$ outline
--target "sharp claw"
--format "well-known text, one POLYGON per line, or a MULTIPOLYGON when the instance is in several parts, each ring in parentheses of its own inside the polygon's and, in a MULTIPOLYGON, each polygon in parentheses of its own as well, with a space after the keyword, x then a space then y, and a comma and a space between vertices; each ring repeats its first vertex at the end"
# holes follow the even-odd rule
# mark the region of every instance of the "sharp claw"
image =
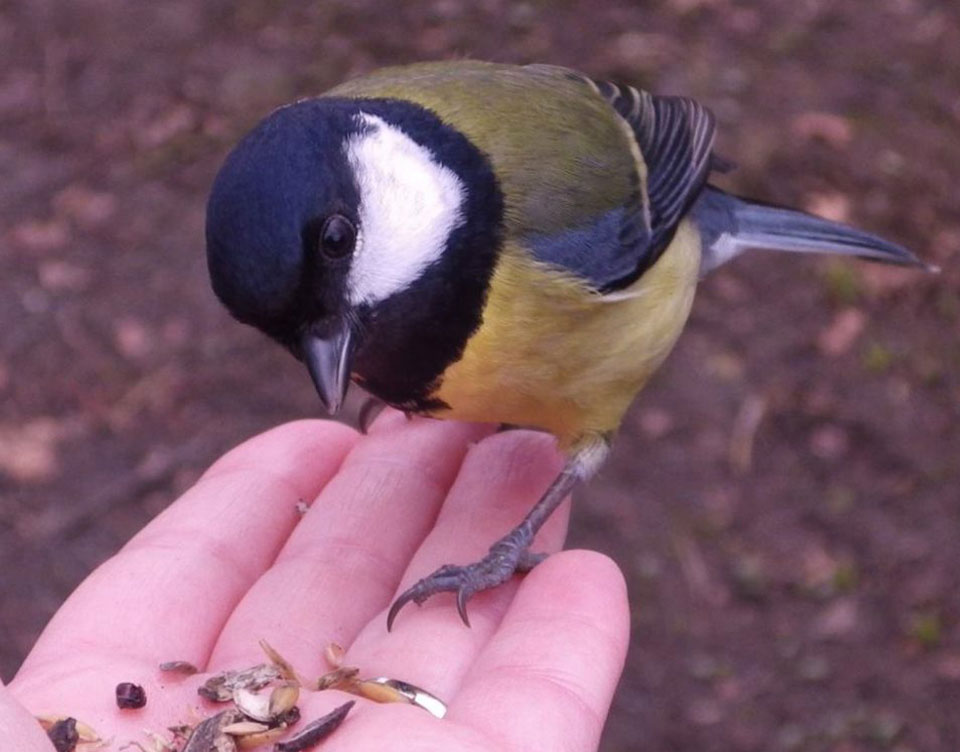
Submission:
POLYGON ((505 539, 494 545, 485 559, 469 566, 445 565, 400 594, 388 610, 386 630, 390 631, 399 612, 410 601, 421 604, 434 594, 442 592, 456 593, 457 610, 462 621, 467 627, 471 626, 467 610, 469 599, 477 592, 503 583, 517 572, 522 573, 528 571, 545 558, 546 554, 533 554, 526 550, 526 542, 505 539))
POLYGON ((467 603, 470 596, 469 592, 463 588, 457 590, 457 610, 463 622, 469 629, 470 623, 467 612, 467 603))
POLYGON ((387 616, 387 628, 388 634, 391 630, 396 617, 401 609, 411 600, 407 593, 404 593, 393 602, 387 616))
POLYGON ((373 397, 368 397, 364 402, 359 410, 357 422, 359 430, 363 435, 367 434, 372 423, 385 406, 383 402, 373 397))

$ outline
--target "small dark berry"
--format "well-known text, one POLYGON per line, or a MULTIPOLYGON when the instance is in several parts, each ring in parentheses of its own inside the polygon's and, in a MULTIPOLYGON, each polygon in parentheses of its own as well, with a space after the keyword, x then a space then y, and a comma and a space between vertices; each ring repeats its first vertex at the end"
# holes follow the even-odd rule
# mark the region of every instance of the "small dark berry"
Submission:
POLYGON ((138 709, 145 706, 147 700, 145 691, 141 686, 128 682, 124 682, 117 685, 116 690, 116 702, 119 709, 138 709))

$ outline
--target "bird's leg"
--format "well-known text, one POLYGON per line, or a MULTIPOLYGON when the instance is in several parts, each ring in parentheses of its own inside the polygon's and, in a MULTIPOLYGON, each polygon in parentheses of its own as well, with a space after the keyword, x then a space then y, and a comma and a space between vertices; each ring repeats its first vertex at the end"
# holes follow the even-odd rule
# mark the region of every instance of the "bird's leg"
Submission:
POLYGON ((469 599, 475 593, 505 583, 515 572, 526 573, 547 557, 545 553, 533 553, 529 549, 537 532, 577 483, 591 477, 601 465, 609 452, 609 442, 606 437, 592 436, 578 443, 564 467, 543 495, 517 527, 490 547, 488 554, 479 561, 465 566, 446 565, 419 581, 400 595, 390 608, 387 619, 387 627, 389 632, 400 609, 410 601, 421 604, 429 597, 440 592, 455 592, 457 596, 457 609, 464 623, 469 626, 466 606, 469 599))

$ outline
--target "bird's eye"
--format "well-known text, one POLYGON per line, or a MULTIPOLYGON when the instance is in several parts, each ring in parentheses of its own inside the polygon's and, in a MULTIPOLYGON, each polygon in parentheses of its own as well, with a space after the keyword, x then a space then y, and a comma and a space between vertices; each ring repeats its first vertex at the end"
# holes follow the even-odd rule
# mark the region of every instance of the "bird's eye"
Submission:
POLYGON ((342 215, 333 213, 324 223, 319 236, 319 248, 322 254, 330 259, 341 259, 353 252, 356 240, 356 229, 351 221, 342 215))

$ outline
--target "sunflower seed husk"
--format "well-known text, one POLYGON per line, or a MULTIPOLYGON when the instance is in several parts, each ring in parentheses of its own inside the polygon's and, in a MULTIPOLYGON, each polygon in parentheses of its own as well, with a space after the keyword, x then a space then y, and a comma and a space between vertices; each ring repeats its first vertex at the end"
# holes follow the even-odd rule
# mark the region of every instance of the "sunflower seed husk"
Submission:
POLYGON ((247 718, 265 723, 269 723, 272 717, 270 710, 270 696, 266 694, 259 694, 248 689, 244 688, 238 688, 233 695, 233 700, 238 710, 244 714, 247 718))
POLYGON ((187 740, 182 752, 236 752, 237 747, 233 737, 227 734, 222 730, 226 727, 243 720, 243 716, 238 710, 229 709, 208 718, 197 725, 187 740))
POLYGON ((343 721, 356 701, 349 701, 321 718, 309 724, 300 732, 286 741, 275 744, 274 748, 275 752, 302 752, 316 745, 335 730, 343 721))
POLYGON ((197 690, 202 697, 215 702, 227 702, 232 700, 237 689, 257 690, 280 678, 280 672, 276 666, 269 664, 262 664, 240 671, 227 670, 211 677, 202 685, 197 690))

